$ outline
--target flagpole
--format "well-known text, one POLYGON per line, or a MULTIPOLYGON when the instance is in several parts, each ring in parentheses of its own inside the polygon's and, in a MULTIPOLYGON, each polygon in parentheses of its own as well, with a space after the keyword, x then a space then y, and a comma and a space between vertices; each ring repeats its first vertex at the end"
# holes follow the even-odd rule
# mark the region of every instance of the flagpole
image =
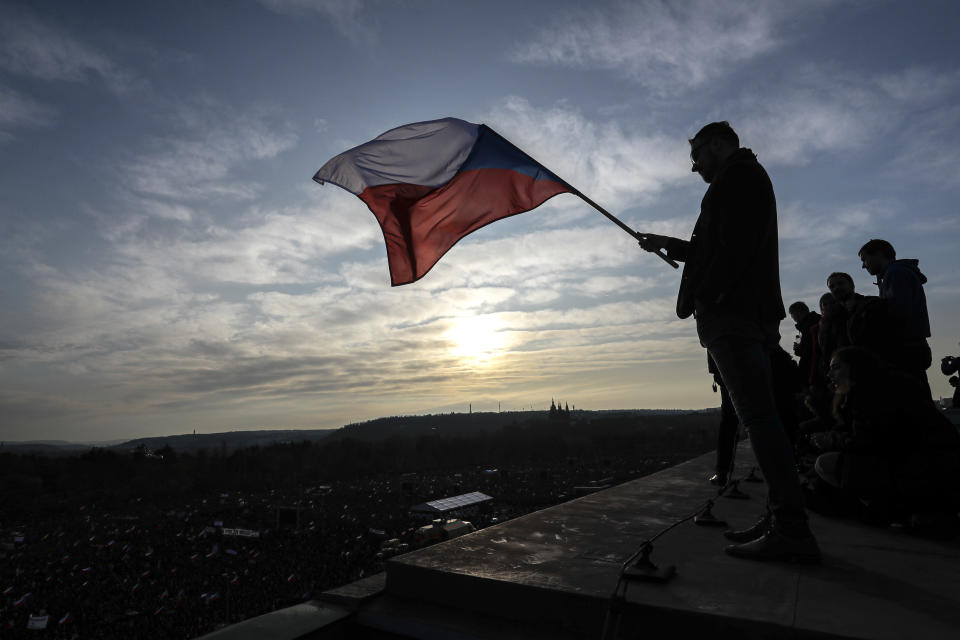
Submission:
MULTIPOLYGON (((642 234, 633 230, 615 216, 607 211, 577 189, 571 187, 573 194, 579 197, 613 222, 630 235, 639 241, 641 241, 645 238, 645 234, 642 234)), ((659 250, 657 251, 650 251, 659 257, 674 268, 679 268, 678 263, 670 258, 659 250)))

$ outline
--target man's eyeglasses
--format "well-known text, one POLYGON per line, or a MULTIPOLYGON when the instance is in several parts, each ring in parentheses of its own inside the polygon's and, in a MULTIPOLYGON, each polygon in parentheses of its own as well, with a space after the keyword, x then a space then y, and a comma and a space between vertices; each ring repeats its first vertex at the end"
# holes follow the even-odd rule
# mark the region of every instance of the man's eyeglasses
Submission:
POLYGON ((691 171, 696 173, 699 169, 698 162, 699 153, 700 149, 708 143, 708 141, 703 141, 698 144, 692 146, 690 153, 691 163, 692 161, 691 171))

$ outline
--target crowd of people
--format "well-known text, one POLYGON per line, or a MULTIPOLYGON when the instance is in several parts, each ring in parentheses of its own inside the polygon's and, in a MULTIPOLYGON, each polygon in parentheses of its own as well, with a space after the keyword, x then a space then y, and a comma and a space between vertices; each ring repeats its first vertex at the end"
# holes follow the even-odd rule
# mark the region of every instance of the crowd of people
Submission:
POLYGON ((213 490, 192 496, 172 495, 163 501, 135 499, 123 508, 96 503, 63 505, 61 513, 5 527, 0 556, 0 638, 194 638, 226 625, 307 600, 323 591, 383 570, 385 540, 396 538, 412 549, 417 547, 416 528, 424 523, 410 516, 410 507, 423 501, 478 490, 496 497, 492 504, 468 517, 477 529, 574 498, 576 488, 610 475, 619 483, 680 461, 663 456, 642 461, 611 458, 590 463, 563 459, 553 463, 368 476, 288 490, 228 491, 213 490), (30 626, 32 620, 45 626, 41 634, 30 626))
MULTIPOLYGON (((960 433, 932 399, 927 373, 933 359, 928 340, 931 334, 923 284, 927 281, 915 259, 897 259, 894 247, 888 241, 875 239, 865 243, 858 253, 864 269, 877 279, 878 295, 858 294, 852 275, 834 271, 826 279, 827 290, 818 300, 819 313, 800 300, 788 307, 799 336, 793 347, 799 362, 792 361, 779 347, 772 347, 771 372, 778 412, 795 454, 808 508, 832 515, 857 515, 868 521, 883 524, 899 521, 919 527, 948 524, 953 531, 960 502, 960 433)), ((724 415, 714 484, 724 484, 728 477, 737 419, 731 408, 724 415)), ((946 356, 941 367, 946 373, 954 359, 946 356)))

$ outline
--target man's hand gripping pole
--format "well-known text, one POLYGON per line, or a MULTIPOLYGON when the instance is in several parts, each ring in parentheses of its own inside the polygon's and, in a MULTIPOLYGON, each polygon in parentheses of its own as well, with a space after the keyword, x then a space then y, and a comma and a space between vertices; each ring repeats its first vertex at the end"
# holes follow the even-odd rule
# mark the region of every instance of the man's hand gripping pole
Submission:
POLYGON ((633 230, 616 217, 608 212, 578 190, 574 189, 573 193, 617 225, 626 232, 637 240, 644 249, 653 253, 659 257, 675 269, 679 268, 679 264, 670 258, 660 249, 648 249, 644 246, 648 235, 637 232, 633 230))

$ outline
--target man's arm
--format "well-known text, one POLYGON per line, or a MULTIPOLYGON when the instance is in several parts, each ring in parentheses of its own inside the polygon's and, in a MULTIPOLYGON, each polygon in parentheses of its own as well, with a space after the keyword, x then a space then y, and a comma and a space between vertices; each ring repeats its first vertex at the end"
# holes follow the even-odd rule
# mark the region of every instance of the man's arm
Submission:
POLYGON ((901 269, 895 269, 888 275, 883 278, 883 297, 887 302, 889 313, 901 321, 906 321, 912 313, 913 289, 912 275, 901 269))

